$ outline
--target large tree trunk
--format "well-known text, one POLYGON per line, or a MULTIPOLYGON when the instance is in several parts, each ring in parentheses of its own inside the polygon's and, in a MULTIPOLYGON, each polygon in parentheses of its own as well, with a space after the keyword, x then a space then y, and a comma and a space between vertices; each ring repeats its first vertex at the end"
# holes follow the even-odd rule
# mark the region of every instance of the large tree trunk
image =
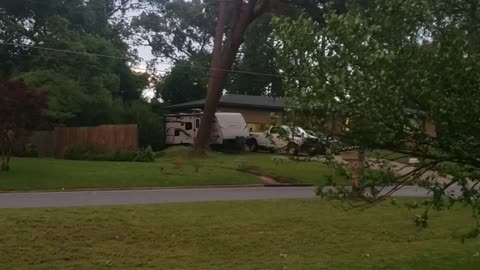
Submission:
POLYGON ((197 154, 203 154, 207 148, 210 134, 211 124, 207 124, 213 121, 216 108, 208 107, 206 105, 212 103, 217 99, 214 92, 218 83, 221 73, 219 64, 221 60, 225 24, 226 2, 221 0, 219 2, 219 6, 216 29, 212 54, 210 73, 208 84, 205 107, 202 117, 200 126, 195 141, 194 149, 197 154))
POLYGON ((196 154, 204 154, 208 147, 210 132, 217 107, 225 86, 227 77, 227 70, 231 70, 235 58, 243 39, 245 31, 254 18, 254 11, 256 0, 249 0, 247 4, 241 0, 237 0, 238 9, 233 19, 231 35, 223 45, 223 32, 225 28, 225 1, 219 0, 219 13, 217 17, 217 24, 212 59, 210 76, 208 84, 208 90, 204 110, 202 115, 200 127, 195 142, 194 149, 196 154))

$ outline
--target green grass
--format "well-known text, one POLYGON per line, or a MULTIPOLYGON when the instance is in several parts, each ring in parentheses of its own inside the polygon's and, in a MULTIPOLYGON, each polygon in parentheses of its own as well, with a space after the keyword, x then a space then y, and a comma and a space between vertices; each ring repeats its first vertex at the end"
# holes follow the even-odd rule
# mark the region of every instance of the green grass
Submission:
POLYGON ((318 185, 322 185, 326 183, 328 178, 331 178, 339 182, 345 181, 341 177, 336 174, 334 169, 318 161, 306 161, 285 159, 285 156, 269 156, 265 154, 252 154, 244 159, 248 165, 253 167, 253 171, 257 171, 266 175, 271 176, 282 182, 311 184, 318 185))
POLYGON ((363 212, 339 210, 325 201, 315 200, 284 200, 280 201, 238 202, 155 205, 146 206, 0 210, 0 263, 3 269, 176 269, 193 270, 230 269, 234 270, 255 269, 325 269, 354 270, 373 269, 437 270, 477 269, 480 264, 480 243, 478 239, 461 243, 457 236, 464 232, 472 223, 469 211, 457 208, 447 212, 435 213, 428 229, 420 230, 413 225, 412 216, 415 212, 402 207, 385 204, 363 212))
POLYGON ((22 159, 13 159, 11 172, 0 174, 0 190, 49 190, 95 188, 117 188, 150 187, 186 186, 199 185, 222 185, 245 184, 258 184, 259 180, 255 177, 227 168, 208 166, 195 167, 197 163, 177 161, 162 159, 153 163, 105 162, 58 160, 48 159, 22 159))
POLYGON ((0 173, 0 191, 25 190, 51 190, 97 188, 165 187, 182 186, 261 184, 259 177, 236 170, 244 163, 255 166, 260 172, 274 176, 278 176, 290 182, 314 183, 319 184, 324 183, 333 170, 317 162, 298 162, 287 160, 278 161, 269 154, 247 154, 239 155, 216 153, 210 153, 207 158, 192 159, 187 157, 183 148, 172 148, 166 150, 163 156, 159 158, 153 163, 78 161, 46 159, 14 158, 11 164, 12 170, 7 173, 0 173))

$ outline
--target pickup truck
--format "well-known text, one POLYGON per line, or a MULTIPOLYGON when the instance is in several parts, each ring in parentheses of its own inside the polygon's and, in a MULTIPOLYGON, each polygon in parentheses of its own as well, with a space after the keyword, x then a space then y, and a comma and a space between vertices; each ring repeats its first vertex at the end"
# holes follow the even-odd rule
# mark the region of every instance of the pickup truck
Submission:
POLYGON ((324 152, 323 145, 320 141, 320 139, 308 133, 303 129, 299 127, 294 127, 282 125, 283 126, 273 126, 264 132, 251 132, 250 136, 247 140, 247 146, 250 151, 255 152, 262 148, 272 151, 285 150, 291 155, 295 155, 304 150, 309 153, 310 149, 305 149, 301 146, 313 145, 311 146, 318 148, 319 144, 321 149, 320 152, 324 152))

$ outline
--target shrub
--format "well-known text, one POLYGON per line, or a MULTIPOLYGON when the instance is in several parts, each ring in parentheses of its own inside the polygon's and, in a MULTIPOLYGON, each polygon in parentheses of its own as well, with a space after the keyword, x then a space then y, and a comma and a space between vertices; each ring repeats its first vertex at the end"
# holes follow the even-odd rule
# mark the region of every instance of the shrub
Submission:
POLYGON ((93 149, 92 147, 88 146, 67 146, 64 153, 64 157, 65 159, 76 160, 88 160, 89 154, 93 149))
POLYGON ((20 157, 38 157, 38 151, 36 146, 30 143, 26 143, 26 144, 18 146, 14 148, 13 149, 13 156, 20 157))
POLYGON ((134 158, 133 157, 133 161, 138 162, 153 162, 155 159, 153 151, 151 147, 146 147, 148 148, 138 150, 134 158))
POLYGON ((65 150, 64 157, 65 159, 74 160, 80 160, 103 161, 115 161, 126 162, 130 161, 139 162, 154 162, 154 157, 153 150, 149 147, 135 151, 123 150, 110 151, 108 150, 99 150, 92 146, 70 146, 65 150))
POLYGON ((114 161, 133 161, 135 158, 137 153, 133 151, 123 150, 117 150, 114 154, 114 158, 113 156, 114 161))
POLYGON ((139 145, 146 148, 150 146, 156 150, 160 150, 165 147, 164 143, 165 139, 164 119, 163 116, 154 112, 151 105, 147 103, 140 101, 136 101, 128 104, 126 107, 122 123, 135 123, 138 125, 139 139, 139 145))

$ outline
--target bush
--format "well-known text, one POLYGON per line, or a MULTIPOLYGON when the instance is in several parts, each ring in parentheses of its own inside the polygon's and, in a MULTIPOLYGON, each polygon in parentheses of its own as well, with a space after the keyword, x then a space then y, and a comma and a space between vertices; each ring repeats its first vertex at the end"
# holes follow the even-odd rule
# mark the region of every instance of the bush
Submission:
POLYGON ((70 160, 80 160, 103 161, 115 161, 126 162, 130 161, 139 162, 153 162, 155 158, 151 146, 144 149, 140 149, 136 151, 120 150, 113 151, 105 150, 99 150, 92 146, 69 146, 65 151, 64 158, 70 160))
POLYGON ((146 147, 148 148, 138 150, 134 158, 133 157, 133 161, 138 162, 153 162, 155 159, 153 151, 151 147, 146 147))
POLYGON ((164 120, 163 116, 154 112, 151 105, 147 103, 139 101, 129 103, 126 107, 123 119, 120 123, 135 123, 138 125, 139 139, 139 146, 147 148, 150 146, 156 150, 162 150, 165 146, 164 142, 165 138, 164 120))
POLYGON ((113 161, 133 161, 135 158, 139 149, 137 152, 133 151, 123 150, 118 150, 116 151, 115 151, 113 159, 115 160, 113 161))
POLYGON ((38 157, 38 151, 36 146, 30 143, 26 143, 28 144, 22 145, 19 148, 18 146, 13 148, 13 156, 20 157, 38 157))
POLYGON ((65 159, 76 160, 88 160, 89 154, 90 152, 95 150, 91 147, 89 146, 67 146, 64 153, 64 157, 65 159))

